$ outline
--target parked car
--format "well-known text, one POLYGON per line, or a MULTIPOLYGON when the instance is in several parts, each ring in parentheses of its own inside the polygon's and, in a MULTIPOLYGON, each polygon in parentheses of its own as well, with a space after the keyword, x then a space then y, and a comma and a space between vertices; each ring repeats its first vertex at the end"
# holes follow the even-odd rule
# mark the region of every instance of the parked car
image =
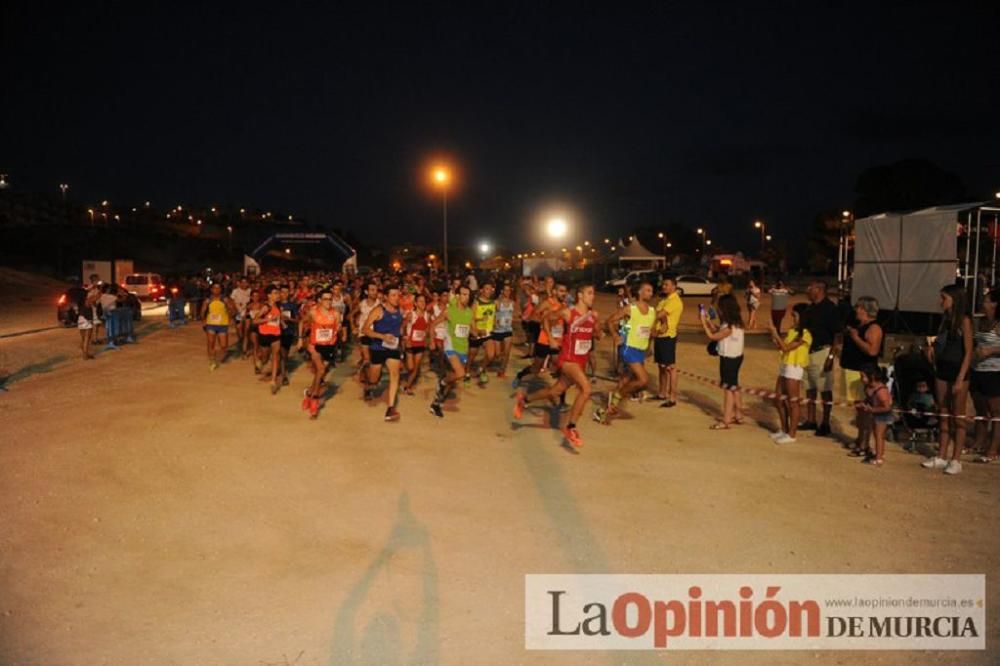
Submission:
POLYGON ((133 294, 141 300, 146 299, 153 301, 166 301, 168 296, 167 290, 160 275, 153 273, 136 273, 126 276, 124 286, 131 294, 133 294))
POLYGON ((620 287, 627 286, 632 286, 643 281, 657 282, 658 278, 658 271, 654 270, 640 270, 636 271, 631 271, 619 277, 608 280, 604 283, 604 287, 609 290, 613 291, 620 287))
POLYGON ((677 292, 682 296, 711 296, 718 284, 705 278, 693 275, 682 275, 677 277, 675 281, 677 288, 677 292))

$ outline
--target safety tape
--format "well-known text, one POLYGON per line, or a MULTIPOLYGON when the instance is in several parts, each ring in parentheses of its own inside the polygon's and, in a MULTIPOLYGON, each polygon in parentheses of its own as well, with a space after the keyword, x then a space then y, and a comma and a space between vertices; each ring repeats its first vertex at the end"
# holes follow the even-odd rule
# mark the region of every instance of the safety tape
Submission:
MULTIPOLYGON (((704 376, 677 368, 676 370, 678 374, 715 387, 771 400, 779 399, 779 394, 771 390, 757 389, 725 384, 704 376)), ((1000 417, 995 417, 959 415, 952 415, 946 412, 931 412, 893 407, 891 412, 901 415, 936 417, 941 419, 952 418, 972 421, 995 422, 1000 422, 1000 417)), ((782 400, 790 403, 823 405, 833 407, 842 407, 855 408, 857 402, 843 401, 826 401, 804 397, 797 398, 781 395, 782 400)))

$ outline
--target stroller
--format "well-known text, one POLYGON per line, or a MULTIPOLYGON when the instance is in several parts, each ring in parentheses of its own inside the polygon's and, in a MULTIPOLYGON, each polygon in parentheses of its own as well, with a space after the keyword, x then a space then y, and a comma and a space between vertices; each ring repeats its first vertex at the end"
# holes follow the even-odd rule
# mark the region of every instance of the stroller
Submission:
MULTIPOLYGON (((903 448, 907 451, 915 451, 917 441, 930 442, 936 441, 938 436, 938 420, 936 416, 913 413, 919 409, 911 406, 911 400, 917 392, 916 387, 921 382, 926 382, 929 388, 934 385, 934 370, 920 346, 913 345, 908 348, 898 347, 893 351, 893 361, 888 370, 890 391, 894 402, 894 407, 900 410, 900 415, 887 431, 894 442, 905 442, 903 448)), ((920 411, 937 411, 925 407, 920 411)))

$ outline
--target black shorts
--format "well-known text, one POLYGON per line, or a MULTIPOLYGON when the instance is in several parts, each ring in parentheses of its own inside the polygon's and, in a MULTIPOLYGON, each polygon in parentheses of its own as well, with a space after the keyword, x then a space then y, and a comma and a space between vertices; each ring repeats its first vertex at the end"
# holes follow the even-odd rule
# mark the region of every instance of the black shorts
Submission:
POLYGON ((673 366, 676 362, 676 351, 677 337, 658 337, 654 339, 654 357, 656 364, 666 366, 673 366))
POLYGON ((323 360, 329 363, 334 362, 337 351, 337 345, 312 345, 315 350, 323 360))
POLYGON ((360 337, 360 344, 364 345, 364 346, 368 347, 372 344, 373 340, 370 337, 363 335, 361 336, 360 337))
POLYGON ((551 348, 550 346, 537 343, 535 343, 533 349, 533 357, 536 358, 543 359, 549 356, 559 354, 559 350, 551 348))
POLYGON ((937 379, 949 382, 954 382, 957 378, 961 367, 961 363, 948 361, 938 360, 935 366, 935 375, 937 379))
POLYGON ((469 345, 470 349, 477 349, 481 347, 484 343, 488 342, 492 338, 489 335, 484 337, 479 338, 471 337, 470 335, 469 341, 469 345))
POLYGON ((287 351, 291 349, 294 344, 296 340, 296 336, 281 336, 281 347, 287 351))
POLYGON ((1000 396, 1000 371, 972 371, 971 386, 972 392, 986 397, 991 398, 1000 396))
POLYGON ((265 347, 269 347, 273 344, 281 339, 281 336, 277 335, 263 334, 259 334, 258 338, 258 342, 260 346, 265 347))
POLYGON ((739 371, 743 361, 743 355, 739 357, 720 357, 720 382, 730 388, 731 390, 739 385, 739 371))
POLYGON ((416 346, 407 348, 406 352, 414 355, 424 353, 426 350, 426 346, 414 347, 416 346))
POLYGON ((496 341, 501 342, 506 339, 511 337, 513 334, 511 330, 506 332, 493 332, 490 337, 492 339, 496 341))
POLYGON ((386 360, 392 359, 399 360, 401 359, 400 349, 386 350, 388 349, 370 349, 370 363, 375 366, 384 364, 386 360))

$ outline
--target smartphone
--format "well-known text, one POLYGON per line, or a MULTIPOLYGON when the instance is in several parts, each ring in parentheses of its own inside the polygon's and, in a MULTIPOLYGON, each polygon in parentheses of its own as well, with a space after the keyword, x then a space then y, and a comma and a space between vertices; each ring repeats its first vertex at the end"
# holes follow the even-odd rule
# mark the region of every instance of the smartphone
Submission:
POLYGON ((705 312, 705 308, 704 304, 699 304, 698 307, 699 315, 703 315, 705 312))

